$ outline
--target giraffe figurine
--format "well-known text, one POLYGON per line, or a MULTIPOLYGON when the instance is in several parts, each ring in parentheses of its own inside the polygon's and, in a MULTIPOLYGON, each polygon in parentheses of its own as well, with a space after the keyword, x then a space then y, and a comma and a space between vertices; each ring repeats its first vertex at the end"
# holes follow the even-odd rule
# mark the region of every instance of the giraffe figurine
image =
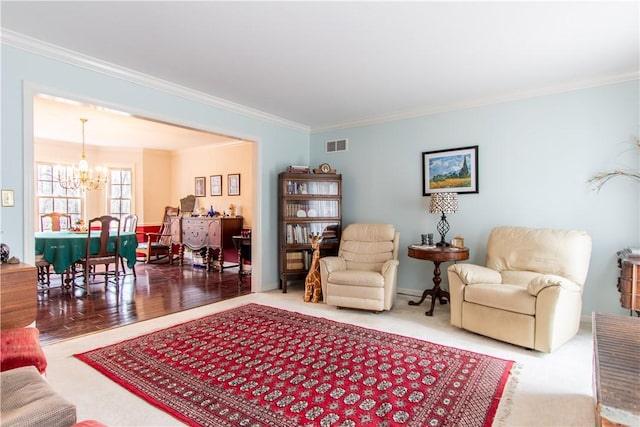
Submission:
POLYGON ((312 260, 305 282, 305 287, 304 302, 311 302, 315 303, 319 302, 322 290, 321 285, 321 280, 319 267, 320 249, 320 244, 323 238, 319 235, 310 235, 311 241, 311 248, 313 251, 312 260))

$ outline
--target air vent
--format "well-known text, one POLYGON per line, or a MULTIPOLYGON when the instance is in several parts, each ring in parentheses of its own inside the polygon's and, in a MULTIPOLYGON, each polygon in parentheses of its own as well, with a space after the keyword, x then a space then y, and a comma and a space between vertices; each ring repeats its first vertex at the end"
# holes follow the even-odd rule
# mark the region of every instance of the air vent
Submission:
POLYGON ((339 139, 341 140, 327 141, 326 142, 326 153, 333 152, 346 151, 347 149, 347 139, 339 139))

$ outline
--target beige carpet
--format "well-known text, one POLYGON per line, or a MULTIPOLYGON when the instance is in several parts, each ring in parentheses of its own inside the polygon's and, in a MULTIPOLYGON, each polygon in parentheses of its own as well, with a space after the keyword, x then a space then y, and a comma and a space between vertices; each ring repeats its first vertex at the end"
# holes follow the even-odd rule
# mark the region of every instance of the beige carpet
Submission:
POLYGON ((110 426, 174 426, 182 424, 167 414, 138 398, 74 357, 74 353, 83 352, 178 323, 251 302, 262 304, 366 327, 413 337, 516 361, 518 365, 515 381, 511 381, 500 405, 494 426, 591 426, 595 424, 592 391, 592 356, 591 323, 585 323, 576 337, 550 355, 524 349, 463 331, 450 325, 448 307, 437 304, 434 317, 425 317, 426 302, 421 306, 408 306, 407 302, 415 297, 399 295, 392 311, 378 314, 332 307, 322 304, 303 303, 303 291, 294 287, 286 295, 278 291, 248 295, 203 307, 50 345, 44 347, 48 360, 47 378, 53 388, 77 406, 78 420, 96 419, 110 426))

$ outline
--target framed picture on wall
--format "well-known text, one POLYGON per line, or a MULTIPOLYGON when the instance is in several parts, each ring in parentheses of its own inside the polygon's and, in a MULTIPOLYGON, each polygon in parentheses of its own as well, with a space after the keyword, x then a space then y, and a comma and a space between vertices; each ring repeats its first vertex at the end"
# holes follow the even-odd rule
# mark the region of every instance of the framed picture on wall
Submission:
POLYGON ((2 190, 2 206, 5 207, 13 207, 14 205, 14 191, 12 190, 2 190))
POLYGON ((454 192, 459 194, 468 193, 478 193, 478 146, 472 146, 459 148, 425 152, 422 153, 423 182, 423 196, 427 196, 437 192, 454 192))
POLYGON ((210 176, 210 195, 213 196, 222 196, 222 175, 214 175, 210 176))
POLYGON ((239 196, 240 194, 240 174, 229 174, 228 177, 228 195, 231 196, 239 196))
POLYGON ((195 193, 194 193, 196 197, 205 197, 206 195, 206 182, 205 177, 196 177, 195 180, 195 193))

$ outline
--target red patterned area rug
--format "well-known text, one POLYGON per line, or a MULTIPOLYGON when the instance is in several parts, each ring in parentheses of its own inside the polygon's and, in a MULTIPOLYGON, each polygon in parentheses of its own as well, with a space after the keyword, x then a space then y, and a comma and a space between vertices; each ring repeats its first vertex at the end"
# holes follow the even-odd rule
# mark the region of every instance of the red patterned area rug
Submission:
POLYGON ((423 426, 487 426, 491 425, 514 362, 442 345, 256 304, 249 304, 75 356, 137 395, 189 425, 218 426, 380 426, 400 425, 423 426))

